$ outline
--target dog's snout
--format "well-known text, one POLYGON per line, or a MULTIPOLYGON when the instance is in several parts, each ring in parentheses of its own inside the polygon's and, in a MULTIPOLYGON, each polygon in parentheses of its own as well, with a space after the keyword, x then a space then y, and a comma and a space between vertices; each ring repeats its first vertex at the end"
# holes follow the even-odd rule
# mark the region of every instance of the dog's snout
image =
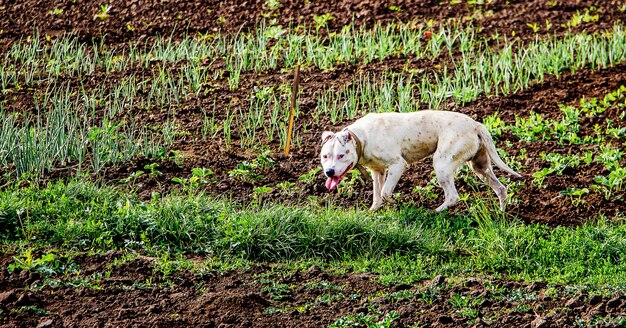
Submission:
POLYGON ((335 170, 331 168, 327 168, 329 169, 326 169, 325 173, 327 177, 334 177, 335 173, 335 170))

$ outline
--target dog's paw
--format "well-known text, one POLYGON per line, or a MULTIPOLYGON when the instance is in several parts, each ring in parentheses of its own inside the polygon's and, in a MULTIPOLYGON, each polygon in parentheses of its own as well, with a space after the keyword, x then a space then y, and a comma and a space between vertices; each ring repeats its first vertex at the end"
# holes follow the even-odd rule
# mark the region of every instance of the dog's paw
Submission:
POLYGON ((372 205, 369 210, 373 212, 378 210, 382 207, 383 203, 380 203, 376 204, 372 204, 372 205))
POLYGON ((382 196, 383 200, 384 203, 389 204, 394 204, 398 202, 398 199, 392 195, 388 195, 390 196, 382 196))
POLYGON ((449 207, 449 205, 447 204, 443 204, 441 205, 435 209, 435 212, 439 213, 448 209, 449 207))

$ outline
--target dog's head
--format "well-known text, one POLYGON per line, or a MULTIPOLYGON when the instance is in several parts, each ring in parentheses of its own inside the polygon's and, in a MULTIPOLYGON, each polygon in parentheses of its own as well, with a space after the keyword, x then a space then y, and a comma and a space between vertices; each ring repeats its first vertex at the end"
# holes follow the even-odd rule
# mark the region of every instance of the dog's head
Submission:
POLYGON ((350 132, 346 130, 336 133, 325 131, 322 135, 322 147, 320 157, 323 170, 327 178, 326 187, 330 190, 334 189, 344 177, 348 171, 357 165, 358 160, 358 156, 355 143, 350 132))

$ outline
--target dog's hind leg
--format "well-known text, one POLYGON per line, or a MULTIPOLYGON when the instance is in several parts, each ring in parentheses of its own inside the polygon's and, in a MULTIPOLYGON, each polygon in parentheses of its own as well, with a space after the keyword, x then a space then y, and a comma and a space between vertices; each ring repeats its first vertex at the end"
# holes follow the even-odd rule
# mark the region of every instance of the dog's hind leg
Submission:
POLYGON ((383 199, 381 194, 384 181, 384 174, 385 174, 384 170, 380 171, 374 170, 375 169, 370 169, 373 185, 373 203, 369 210, 373 211, 379 208, 383 205, 383 199))
POLYGON ((505 209, 507 198, 507 190, 505 186, 499 181, 493 172, 493 169, 490 158, 485 147, 481 147, 477 153, 474 157, 470 162, 470 168, 478 175, 483 176, 488 184, 493 190, 496 194, 499 200, 500 208, 503 212, 505 209))
POLYGON ((403 159, 399 159, 396 163, 389 165, 387 169, 387 176, 384 183, 381 193, 383 200, 387 201, 391 199, 393 191, 398 183, 401 176, 404 172, 408 163, 403 159))
POLYGON ((454 205, 458 202, 459 196, 454 183, 454 179, 455 173, 462 163, 458 160, 453 159, 448 155, 443 155, 440 153, 436 152, 433 157, 433 164, 438 182, 444 190, 444 197, 445 195, 444 203, 437 208, 436 211, 440 212, 454 205))

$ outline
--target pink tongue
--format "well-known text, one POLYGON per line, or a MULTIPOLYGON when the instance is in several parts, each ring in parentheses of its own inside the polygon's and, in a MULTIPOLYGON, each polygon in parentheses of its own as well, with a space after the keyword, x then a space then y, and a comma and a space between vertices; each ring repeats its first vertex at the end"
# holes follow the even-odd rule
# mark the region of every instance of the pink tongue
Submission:
POLYGON ((328 190, 332 190, 333 189, 339 184, 340 180, 340 178, 338 177, 332 177, 334 178, 329 178, 326 180, 326 184, 325 184, 328 190))

